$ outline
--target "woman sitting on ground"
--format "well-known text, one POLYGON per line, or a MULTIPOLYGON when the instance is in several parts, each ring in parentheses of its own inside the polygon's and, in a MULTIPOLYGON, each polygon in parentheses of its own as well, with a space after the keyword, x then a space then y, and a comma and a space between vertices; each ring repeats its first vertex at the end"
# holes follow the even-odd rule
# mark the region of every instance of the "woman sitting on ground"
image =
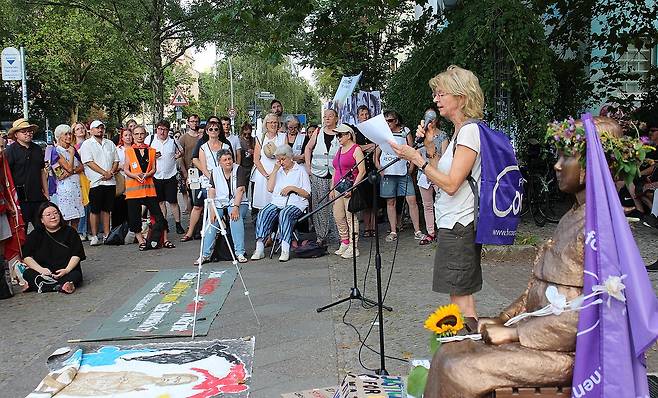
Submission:
POLYGON ((272 200, 259 212, 256 224, 256 249, 251 258, 253 260, 258 260, 264 258, 264 240, 271 234, 274 221, 277 217, 279 222, 278 236, 281 240, 281 254, 278 261, 288 261, 294 226, 308 206, 308 199, 310 198, 311 186, 309 177, 304 167, 294 162, 292 149, 285 144, 277 147, 275 153, 276 162, 267 180, 267 190, 272 193, 272 200))
POLYGON ((57 291, 69 294, 82 284, 83 278, 80 263, 86 258, 81 240, 75 229, 65 223, 59 208, 53 203, 48 202, 41 205, 37 212, 35 229, 28 235, 25 243, 22 248, 25 263, 28 268, 23 272, 23 277, 28 283, 28 291, 48 292, 57 291))
MULTIPOLYGON (((237 261, 241 263, 247 262, 244 245, 244 222, 249 210, 249 204, 246 193, 246 187, 248 179, 248 175, 244 169, 233 161, 233 157, 231 151, 227 149, 221 149, 217 155, 220 167, 216 168, 212 171, 211 185, 214 187, 208 190, 208 199, 214 199, 215 206, 221 218, 226 210, 230 219, 230 229, 237 261)), ((215 244, 219 224, 216 220, 203 237, 203 246, 202 261, 205 262, 209 260, 215 244)), ((210 211, 211 220, 215 220, 215 213, 210 211)))

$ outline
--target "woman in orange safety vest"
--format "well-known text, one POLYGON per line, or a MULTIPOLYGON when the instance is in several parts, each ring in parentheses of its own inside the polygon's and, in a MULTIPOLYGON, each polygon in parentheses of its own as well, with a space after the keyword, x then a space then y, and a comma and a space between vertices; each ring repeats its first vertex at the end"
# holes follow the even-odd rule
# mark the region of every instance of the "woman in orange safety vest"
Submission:
POLYGON ((128 221, 130 231, 134 232, 139 244, 139 250, 143 251, 151 248, 141 232, 142 228, 141 219, 143 205, 155 219, 154 229, 161 228, 164 240, 163 247, 170 248, 176 247, 168 239, 167 235, 168 229, 166 220, 163 215, 157 199, 153 176, 156 171, 156 151, 144 143, 146 132, 143 126, 138 126, 133 129, 133 143, 131 147, 126 147, 124 169, 126 175, 125 192, 128 210, 128 221))

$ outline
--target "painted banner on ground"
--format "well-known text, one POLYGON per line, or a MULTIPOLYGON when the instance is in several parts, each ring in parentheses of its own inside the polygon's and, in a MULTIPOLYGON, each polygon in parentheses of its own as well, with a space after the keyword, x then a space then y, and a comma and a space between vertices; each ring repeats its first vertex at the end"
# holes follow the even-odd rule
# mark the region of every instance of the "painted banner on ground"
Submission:
POLYGON ((50 372, 28 398, 120 397, 127 398, 206 398, 227 396, 245 398, 249 396, 254 350, 254 337, 241 339, 143 344, 134 345, 84 346, 65 351, 64 355, 54 357, 48 361, 50 372))
MULTIPOLYGON (((82 341, 94 341, 184 336, 191 336, 197 273, 194 268, 161 270, 120 308, 113 313, 111 317, 103 322, 98 329, 85 337, 82 341)), ((221 269, 205 268, 201 271, 200 288, 200 296, 197 311, 196 336, 206 336, 211 324, 221 308, 235 280, 237 272, 234 268, 221 269)))

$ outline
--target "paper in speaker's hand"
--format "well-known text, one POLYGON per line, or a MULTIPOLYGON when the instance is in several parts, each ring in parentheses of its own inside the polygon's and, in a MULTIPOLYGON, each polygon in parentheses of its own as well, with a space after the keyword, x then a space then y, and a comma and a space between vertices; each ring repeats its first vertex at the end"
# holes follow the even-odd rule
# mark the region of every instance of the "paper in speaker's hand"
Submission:
POLYGON ((393 154, 395 153, 388 142, 394 140, 394 136, 387 123, 383 114, 380 114, 364 122, 357 124, 356 127, 366 137, 374 143, 380 146, 381 150, 388 153, 393 154))

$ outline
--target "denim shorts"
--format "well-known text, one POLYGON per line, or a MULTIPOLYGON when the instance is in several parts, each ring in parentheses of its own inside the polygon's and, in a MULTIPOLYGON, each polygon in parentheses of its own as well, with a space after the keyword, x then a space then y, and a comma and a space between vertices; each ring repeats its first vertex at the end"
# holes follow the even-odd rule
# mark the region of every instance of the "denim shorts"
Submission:
POLYGON ((408 175, 403 176, 387 175, 380 180, 380 191, 379 193, 380 197, 388 199, 389 198, 411 196, 415 196, 415 190, 412 178, 408 175))

